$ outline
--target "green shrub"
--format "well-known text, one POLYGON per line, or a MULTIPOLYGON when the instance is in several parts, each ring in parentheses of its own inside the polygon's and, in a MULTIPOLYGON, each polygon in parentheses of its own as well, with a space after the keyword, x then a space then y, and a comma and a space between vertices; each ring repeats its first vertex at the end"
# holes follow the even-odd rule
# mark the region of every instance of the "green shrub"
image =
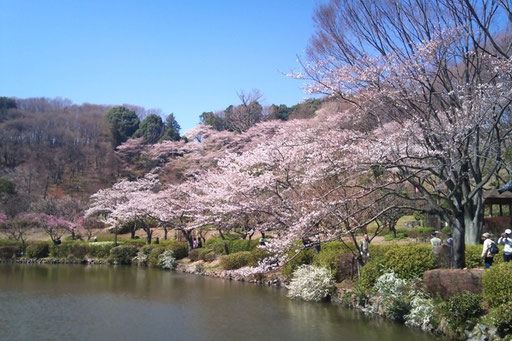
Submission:
POLYGON ((464 329, 468 323, 472 323, 482 314, 481 297, 474 293, 466 291, 451 297, 443 308, 443 313, 450 325, 458 329, 464 329))
POLYGON ((436 267, 436 260, 429 245, 414 244, 416 245, 396 245, 385 253, 382 260, 382 264, 386 269, 391 270, 399 277, 406 279, 410 278, 421 277, 425 271, 433 269, 436 267))
POLYGON ((345 266, 346 264, 341 261, 347 258, 342 256, 349 254, 351 257, 350 249, 344 244, 342 242, 334 241, 335 242, 330 242, 323 245, 319 253, 314 255, 313 262, 314 265, 327 268, 331 271, 336 280, 340 280, 341 275, 346 272, 345 266))
POLYGON ((386 241, 401 240, 407 238, 407 234, 406 233, 398 232, 396 233, 396 237, 392 234, 388 234, 384 236, 384 240, 386 241))
POLYGON ((367 292, 372 289, 378 277, 385 273, 385 268, 383 264, 385 254, 397 245, 391 244, 377 245, 369 244, 370 259, 361 269, 359 281, 359 287, 367 292))
POLYGON ((22 243, 14 240, 4 239, 0 239, 0 246, 13 246, 17 247, 21 249, 22 243))
MULTIPOLYGON (((484 261, 481 257, 483 246, 481 245, 467 245, 466 243, 465 250, 465 259, 467 268, 476 268, 484 266, 484 261)), ((500 248, 500 253, 494 257, 494 264, 502 263, 502 248, 498 245, 499 250, 500 248)))
POLYGON ((511 301, 512 293, 512 262, 504 263, 494 265, 489 269, 484 272, 482 280, 483 292, 484 297, 491 307, 496 307, 511 301))
POLYGON ((367 292, 371 290, 375 284, 377 279, 384 273, 382 266, 377 261, 371 260, 365 264, 361 269, 359 280, 359 286, 367 292))
POLYGON ((415 239, 425 240, 429 239, 432 233, 435 229, 434 228, 426 227, 420 227, 416 228, 412 228, 408 230, 407 229, 406 235, 407 233, 407 237, 415 239))
POLYGON ((165 248, 163 247, 152 248, 148 256, 148 266, 155 267, 159 266, 159 257, 163 252, 164 254, 165 248))
POLYGON ((151 245, 146 245, 138 249, 137 255, 132 259, 132 263, 134 263, 141 266, 146 266, 148 265, 150 253, 154 250, 159 248, 164 249, 158 245, 150 244, 151 245))
POLYGON ((411 295, 415 282, 411 280, 403 279, 396 276, 394 272, 388 272, 378 277, 374 287, 375 290, 382 300, 382 307, 385 315, 397 321, 405 322, 405 316, 411 311, 411 295))
POLYGON ((441 231, 442 233, 446 235, 451 232, 451 228, 450 226, 446 226, 442 228, 441 231))
POLYGON ((361 269, 359 284, 364 290, 371 290, 377 279, 386 272, 393 271, 399 278, 408 279, 422 276, 425 271, 432 269, 436 267, 436 261, 432 253, 431 246, 424 244, 416 244, 398 245, 394 244, 388 245, 370 245, 370 259, 361 269))
POLYGON ((225 255, 220 258, 220 265, 223 269, 227 270, 231 270, 238 269, 242 267, 250 265, 253 261, 253 254, 249 251, 241 251, 233 254, 225 255))
POLYGON ((218 255, 226 254, 225 245, 227 246, 229 253, 236 253, 242 251, 250 251, 257 247, 259 243, 258 240, 250 240, 238 239, 234 236, 227 235, 225 240, 218 236, 212 237, 206 240, 204 247, 208 249, 212 250, 218 255))
POLYGON ((510 301, 497 307, 491 310, 490 315, 492 321, 494 325, 497 329, 498 334, 500 337, 504 337, 507 335, 512 335, 512 301, 510 301))
POLYGON ((119 244, 130 245, 136 246, 137 247, 141 247, 145 245, 146 245, 146 240, 145 238, 141 239, 131 239, 127 238, 129 239, 123 239, 119 240, 119 244))
POLYGON ((205 250, 202 248, 197 248, 189 251, 189 253, 188 257, 190 260, 195 262, 196 261, 200 260, 200 254, 205 250))
POLYGON ((248 265, 253 266, 257 266, 260 261, 269 256, 269 253, 265 250, 261 248, 255 248, 251 251, 252 258, 251 263, 248 265))
POLYGON ((172 241, 166 246, 165 247, 166 250, 170 250, 173 251, 173 254, 176 260, 184 258, 188 256, 188 244, 189 243, 185 242, 172 241))
POLYGON ((19 248, 15 246, 0 246, 0 259, 10 259, 16 257, 19 251, 19 248))
POLYGON ((50 245, 50 256, 57 258, 72 258, 83 259, 88 252, 88 250, 84 243, 76 242, 65 242, 59 245, 50 245))
POLYGON ((122 245, 121 246, 115 247, 110 250, 110 255, 108 259, 109 263, 114 264, 123 264, 127 265, 131 264, 133 258, 137 255, 138 249, 135 245, 122 245))
POLYGON ((107 242, 98 242, 88 243, 86 244, 87 250, 87 252, 90 257, 97 258, 106 259, 108 258, 110 254, 110 250, 114 247, 114 243, 113 242, 109 242, 105 241, 107 242))
POLYGON ((484 265, 483 259, 481 257, 482 250, 482 246, 480 245, 466 245, 465 248, 465 257, 466 267, 468 268, 472 268, 483 267, 484 265))
POLYGON ((27 257, 32 258, 44 258, 48 257, 49 253, 49 244, 47 243, 35 243, 33 244, 27 245, 26 252, 27 257))
POLYGON ((291 278, 295 269, 301 265, 312 264, 314 257, 314 253, 312 249, 305 249, 307 250, 302 250, 297 253, 293 250, 287 253, 290 260, 286 264, 283 268, 283 275, 288 278, 291 278))
POLYGON ((242 251, 250 251, 257 247, 259 243, 258 240, 247 240, 240 239, 236 240, 232 240, 228 242, 228 248, 230 253, 236 253, 242 251))
POLYGON ((209 249, 201 249, 201 251, 199 251, 199 258, 205 262, 211 262, 215 260, 217 256, 215 252, 213 250, 209 249))
POLYGON ((370 257, 371 260, 382 260, 383 257, 387 251, 395 247, 395 244, 387 244, 375 245, 370 243, 369 247, 370 257))
POLYGON ((211 250, 217 255, 226 254, 224 245, 227 244, 229 250, 229 243, 230 239, 223 240, 222 238, 218 236, 214 236, 206 240, 205 245, 204 243, 204 248, 211 250))

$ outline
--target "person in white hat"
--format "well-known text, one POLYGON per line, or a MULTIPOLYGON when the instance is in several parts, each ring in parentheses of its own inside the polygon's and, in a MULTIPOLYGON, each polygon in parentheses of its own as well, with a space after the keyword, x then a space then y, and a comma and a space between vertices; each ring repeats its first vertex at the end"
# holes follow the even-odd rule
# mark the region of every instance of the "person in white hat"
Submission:
POLYGON ((498 240, 498 244, 504 245, 503 254, 504 263, 505 262, 509 262, 512 258, 512 230, 510 229, 506 229, 504 233, 498 240))
POLYGON ((483 249, 481 257, 484 259, 485 268, 487 269, 491 267, 492 266, 495 253, 492 252, 493 247, 492 246, 493 243, 495 247, 496 246, 494 242, 491 238, 491 234, 487 232, 482 235, 482 237, 484 240, 483 245, 483 249))

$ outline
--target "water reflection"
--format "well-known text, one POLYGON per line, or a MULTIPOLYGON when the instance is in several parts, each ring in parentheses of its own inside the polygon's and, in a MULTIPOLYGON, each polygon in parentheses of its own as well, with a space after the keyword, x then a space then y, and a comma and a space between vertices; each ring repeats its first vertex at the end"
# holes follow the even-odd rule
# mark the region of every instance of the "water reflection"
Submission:
POLYGON ((287 299, 283 290, 198 276, 172 273, 160 270, 121 266, 117 267, 64 265, 0 265, 0 339, 15 340, 35 339, 62 340, 110 340, 114 339, 137 340, 259 340, 395 340, 404 339, 429 340, 429 336, 396 324, 368 318, 356 312, 344 310, 337 306, 325 303, 316 304, 287 299))

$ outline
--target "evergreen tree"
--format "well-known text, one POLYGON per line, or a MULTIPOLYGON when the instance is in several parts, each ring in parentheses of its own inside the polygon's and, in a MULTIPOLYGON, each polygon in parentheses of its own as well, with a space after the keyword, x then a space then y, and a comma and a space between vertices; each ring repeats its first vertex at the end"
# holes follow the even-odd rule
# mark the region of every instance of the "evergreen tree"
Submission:
POLYGON ((110 124, 114 146, 117 146, 124 142, 128 139, 132 137, 139 127, 140 121, 135 112, 130 110, 123 106, 118 106, 112 108, 108 110, 105 116, 106 121, 110 124))
POLYGON ((149 114, 141 123, 139 129, 135 132, 134 137, 143 137, 146 143, 150 144, 154 144, 161 138, 164 131, 164 125, 162 121, 161 117, 155 114, 149 114))
POLYGON ((181 127, 180 126, 176 120, 174 114, 172 113, 167 116, 164 129, 165 129, 162 136, 159 140, 169 140, 178 141, 180 138, 180 131, 181 127))

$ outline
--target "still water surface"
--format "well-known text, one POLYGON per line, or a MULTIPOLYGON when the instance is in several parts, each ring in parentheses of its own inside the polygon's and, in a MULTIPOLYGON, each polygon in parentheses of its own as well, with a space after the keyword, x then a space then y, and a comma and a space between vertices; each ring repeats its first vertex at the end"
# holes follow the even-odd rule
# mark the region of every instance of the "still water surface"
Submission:
POLYGON ((0 340, 244 340, 341 340, 345 341, 388 340, 433 340, 428 335, 392 322, 367 317, 357 312, 346 310, 328 303, 310 303, 288 299, 284 290, 244 283, 128 266, 28 265, 12 265, 0 264, 0 340))

